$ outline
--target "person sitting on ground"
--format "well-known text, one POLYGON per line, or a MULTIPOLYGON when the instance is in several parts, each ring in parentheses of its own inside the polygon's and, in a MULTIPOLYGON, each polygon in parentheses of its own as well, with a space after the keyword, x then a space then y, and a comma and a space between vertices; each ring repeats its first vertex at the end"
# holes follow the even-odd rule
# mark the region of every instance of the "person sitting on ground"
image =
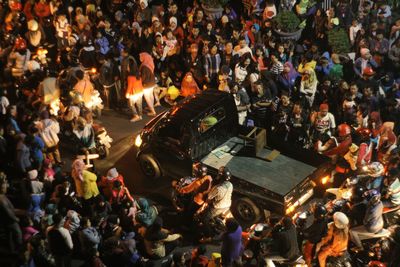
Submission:
POLYGON ((171 234, 167 229, 163 228, 163 222, 161 218, 157 217, 152 225, 145 230, 144 236, 144 240, 145 250, 149 257, 153 259, 159 259, 164 257, 170 253, 178 244, 179 239, 182 237, 180 234, 171 234))

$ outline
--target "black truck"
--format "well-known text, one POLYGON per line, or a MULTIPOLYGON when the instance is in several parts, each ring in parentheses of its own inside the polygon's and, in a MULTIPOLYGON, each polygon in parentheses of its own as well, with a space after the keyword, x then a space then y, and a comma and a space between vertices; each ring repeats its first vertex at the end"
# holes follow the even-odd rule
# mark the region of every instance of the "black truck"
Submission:
POLYGON ((135 144, 138 148, 137 159, 145 175, 154 179, 166 176, 177 178, 190 175, 192 164, 199 161, 208 166, 211 174, 215 174, 220 166, 226 166, 231 170, 234 189, 232 212, 238 219, 250 223, 257 222, 264 216, 271 213, 284 214, 291 214, 312 197, 320 178, 325 176, 329 169, 329 160, 311 151, 291 146, 286 143, 279 142, 267 136, 265 129, 244 127, 238 124, 238 114, 232 94, 215 91, 206 91, 193 97, 187 98, 177 105, 159 115, 149 122, 135 139, 135 144))

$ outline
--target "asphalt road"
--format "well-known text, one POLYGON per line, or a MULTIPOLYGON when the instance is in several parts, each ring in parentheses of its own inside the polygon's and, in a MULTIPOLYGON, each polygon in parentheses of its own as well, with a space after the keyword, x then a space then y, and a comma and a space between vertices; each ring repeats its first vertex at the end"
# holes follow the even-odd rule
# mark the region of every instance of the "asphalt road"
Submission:
MULTIPOLYGON (((136 159, 137 150, 134 144, 135 138, 140 131, 144 126, 152 117, 144 115, 142 121, 132 123, 129 119, 130 119, 129 115, 116 112, 112 110, 103 111, 102 116, 96 121, 105 127, 108 133, 113 140, 109 156, 105 159, 95 161, 95 165, 98 172, 105 175, 109 168, 116 167, 119 173, 123 175, 128 188, 132 194, 148 197, 154 200, 165 202, 168 198, 170 190, 170 179, 166 178, 158 179, 159 180, 148 179, 144 176, 136 159)), ((156 112, 161 112, 166 109, 162 107, 158 107, 156 112)))

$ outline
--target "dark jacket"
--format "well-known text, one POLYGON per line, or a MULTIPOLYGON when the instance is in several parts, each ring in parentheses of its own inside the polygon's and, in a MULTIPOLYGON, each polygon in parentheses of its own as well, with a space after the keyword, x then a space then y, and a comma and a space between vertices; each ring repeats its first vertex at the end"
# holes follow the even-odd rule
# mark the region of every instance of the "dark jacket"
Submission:
POLYGON ((274 245, 281 256, 288 259, 292 259, 299 255, 300 255, 300 253, 297 238, 297 232, 295 226, 293 226, 288 229, 284 229, 279 231, 274 231, 273 236, 274 245))
POLYGON ((155 86, 156 84, 154 73, 146 66, 142 65, 140 67, 140 71, 143 87, 143 88, 147 88, 155 86))

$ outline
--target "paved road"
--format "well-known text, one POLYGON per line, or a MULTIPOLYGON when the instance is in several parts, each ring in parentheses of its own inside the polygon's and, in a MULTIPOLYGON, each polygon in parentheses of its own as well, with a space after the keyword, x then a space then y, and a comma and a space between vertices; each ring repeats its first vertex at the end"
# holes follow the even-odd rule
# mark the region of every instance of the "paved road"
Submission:
MULTIPOLYGON (((167 198, 170 187, 170 180, 168 179, 150 180, 145 178, 141 171, 138 163, 136 160, 136 154, 137 150, 134 144, 135 138, 140 131, 151 118, 145 115, 142 121, 133 123, 129 121, 129 115, 118 113, 114 111, 104 111, 98 122, 104 126, 113 140, 112 146, 110 150, 110 156, 103 160, 98 160, 95 162, 97 170, 104 175, 110 167, 115 167, 122 174, 131 193, 146 196, 154 199, 163 198, 167 198)), ((166 108, 161 107, 156 111, 160 112, 166 108)))

